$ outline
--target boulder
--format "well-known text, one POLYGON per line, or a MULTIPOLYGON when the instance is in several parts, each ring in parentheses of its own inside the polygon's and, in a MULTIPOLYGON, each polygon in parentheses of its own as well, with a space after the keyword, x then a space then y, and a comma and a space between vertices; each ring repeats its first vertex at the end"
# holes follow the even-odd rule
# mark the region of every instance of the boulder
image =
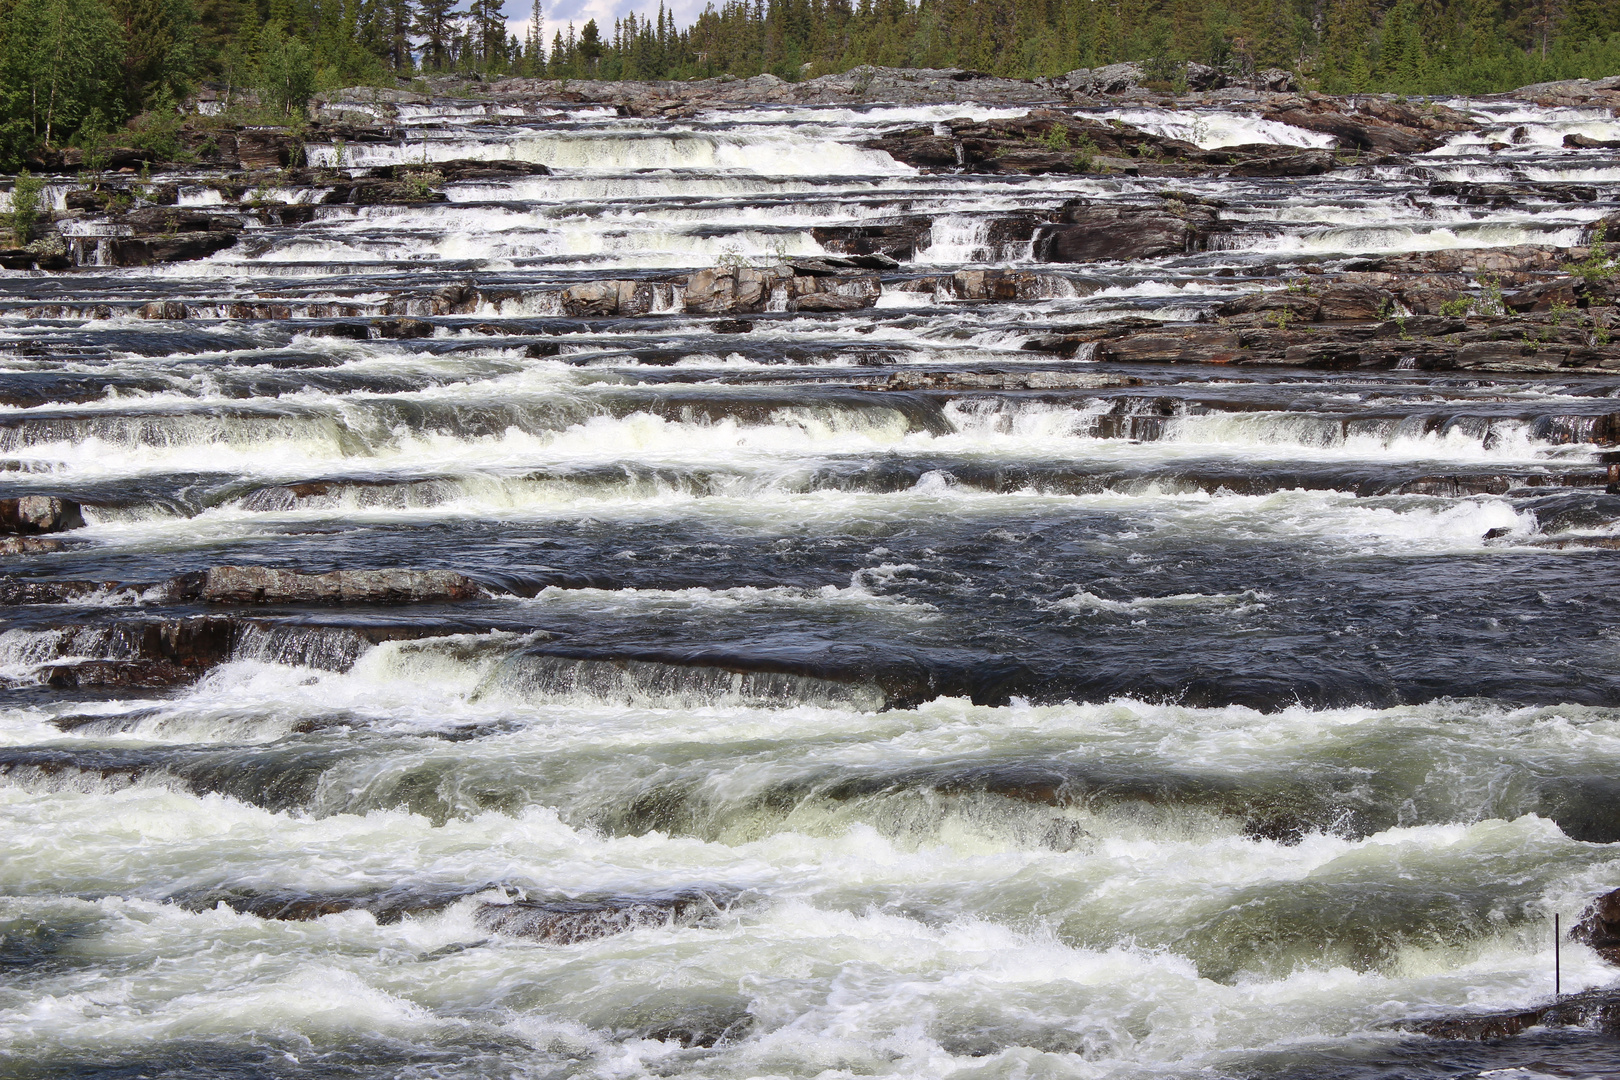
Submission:
POLYGON ((1040 226, 1034 238, 1035 258, 1041 261, 1072 263, 1150 258, 1187 252, 1195 239, 1195 230, 1181 217, 1157 208, 1099 207, 1073 207, 1064 211, 1062 223, 1040 226))
POLYGON ((1319 319, 1326 322, 1345 321, 1372 321, 1380 318, 1393 307, 1394 299, 1391 294, 1366 285, 1342 283, 1332 285, 1317 292, 1316 297, 1319 304, 1319 319))
POLYGON ((928 130, 915 130, 891 135, 870 145, 888 153, 898 161, 920 168, 929 169, 948 169, 963 164, 958 142, 951 135, 940 135, 928 130))
MULTIPOLYGON (((519 177, 551 175, 551 170, 544 164, 511 160, 484 161, 465 159, 455 159, 448 161, 432 163, 431 169, 442 177, 443 182, 453 182, 487 180, 506 180, 519 177)), ((385 166, 371 170, 371 175, 394 179, 406 179, 408 166, 385 166)))
POLYGON ((98 213, 104 211, 107 205, 107 195, 88 188, 76 188, 64 193, 64 208, 69 211, 80 210, 98 213))
POLYGON ((1620 888, 1594 899, 1570 932, 1571 939, 1584 943, 1594 949, 1603 959, 1612 964, 1620 965, 1620 888))
POLYGON ((872 306, 873 298, 859 296, 841 295, 833 293, 816 292, 799 297, 792 304, 792 310, 803 312, 843 312, 863 309, 872 306))
POLYGON ((1620 212, 1615 212, 1591 223, 1582 237, 1584 243, 1593 243, 1600 230, 1605 240, 1611 244, 1620 240, 1620 212))
POLYGON ((302 142, 287 129, 243 129, 234 134, 235 155, 242 168, 250 170, 278 169, 298 163, 302 156, 302 142))
POLYGON ((1420 109, 1401 102, 1374 97, 1358 99, 1359 103, 1346 112, 1346 101, 1314 93, 1286 100, 1262 115, 1265 119, 1334 136, 1341 147, 1380 153, 1405 154, 1423 153, 1438 147, 1450 133, 1477 129, 1477 124, 1463 114, 1436 104, 1420 109))
POLYGON ((1441 1017, 1410 1022, 1401 1026, 1438 1039, 1490 1041, 1516 1036, 1536 1027, 1589 1027, 1611 1037, 1620 1034, 1620 994, 1612 990, 1596 990, 1564 997, 1555 1002, 1525 1010, 1482 1014, 1441 1017))
POLYGON ((1271 68, 1259 72, 1243 81, 1246 86, 1263 92, 1290 93, 1297 91, 1298 86, 1293 72, 1279 68, 1271 68))
MULTIPOLYGON (((1142 65, 1132 62, 1123 62, 1085 71, 1083 79, 1071 79, 1065 76, 1071 89, 1088 94, 1119 94, 1139 87, 1145 76, 1142 65)), ((1070 72, 1071 76, 1081 75, 1081 72, 1070 72)))
POLYGON ((63 547, 63 541, 57 538, 26 536, 0 536, 0 555, 13 555, 59 552, 63 547))
POLYGON ((918 249, 927 247, 931 237, 931 220, 926 218, 909 218, 889 223, 848 226, 815 226, 811 231, 813 239, 829 253, 848 256, 862 256, 881 255, 896 260, 904 261, 913 258, 918 249))
POLYGON ((1268 291, 1245 295, 1222 303, 1215 310, 1217 316, 1231 320, 1253 323, 1294 320, 1310 323, 1322 317, 1321 304, 1317 298, 1304 292, 1268 291))
POLYGON ((1562 145, 1566 148, 1583 149, 1603 149, 1607 150, 1620 149, 1620 140, 1599 140, 1577 133, 1564 136, 1562 145))
POLYGON ((434 324, 420 319, 402 317, 390 319, 375 320, 372 325, 376 330, 379 337, 387 339, 406 339, 432 337, 434 330, 434 324))
POLYGON ((14 498, 0 499, 0 533, 24 536, 61 532, 84 527, 85 523, 79 503, 53 496, 33 495, 14 498))
POLYGON ((1505 294, 1502 298, 1503 305, 1514 312, 1549 311, 1555 304, 1574 309, 1585 297, 1584 281, 1573 277, 1564 277, 1505 294))
POLYGON ((669 307, 673 302, 673 288, 667 283, 632 280, 609 280, 581 283, 565 288, 558 296, 566 313, 575 317, 633 317, 647 314, 660 306, 669 307))
POLYGON ((219 231, 205 231, 153 237, 115 237, 104 241, 111 265, 122 267, 145 266, 204 258, 235 245, 238 236, 233 232, 219 231))
POLYGON ((694 272, 687 280, 684 302, 685 312, 697 314, 757 313, 763 311, 769 299, 773 282, 793 275, 788 268, 724 267, 694 272))
POLYGON ((560 294, 560 301, 567 314, 577 317, 607 317, 618 315, 619 281, 594 281, 567 286, 560 294))
POLYGON ((341 181, 333 184, 321 201, 325 204, 347 204, 361 206, 384 205, 415 205, 427 203, 440 203, 448 201, 448 196, 442 192, 432 190, 429 185, 443 182, 443 178, 434 173, 424 176, 396 181, 364 178, 341 181))
POLYGON ((434 292, 432 302, 432 315, 468 314, 476 310, 480 299, 478 291, 471 283, 458 283, 444 286, 434 292))
POLYGON ((171 236, 177 233, 212 232, 239 233, 244 226, 239 218, 192 208, 149 206, 128 212, 113 221, 130 226, 136 234, 158 234, 162 236, 171 236))
POLYGON ((468 600, 486 595, 482 587, 459 573, 440 570, 340 570, 318 575, 254 566, 209 568, 195 584, 197 598, 212 603, 395 603, 468 600))
POLYGON ((1331 152, 1320 150, 1279 150, 1238 161, 1229 171, 1228 175, 1242 177, 1282 177, 1320 175, 1331 171, 1335 164, 1331 152))
POLYGON ((1202 91, 1219 89, 1227 85, 1227 77, 1217 68, 1195 62, 1187 62, 1183 70, 1183 79, 1189 91, 1202 91))

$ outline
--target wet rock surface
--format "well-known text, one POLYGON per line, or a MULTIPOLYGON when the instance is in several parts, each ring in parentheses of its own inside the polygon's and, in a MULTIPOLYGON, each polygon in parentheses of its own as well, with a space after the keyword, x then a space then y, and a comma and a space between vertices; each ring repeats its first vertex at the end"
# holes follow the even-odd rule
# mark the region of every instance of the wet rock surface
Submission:
POLYGON ((82 508, 75 502, 51 496, 32 495, 0 500, 0 532, 21 535, 61 532, 84 527, 82 508))
POLYGON ((1620 993, 1613 991, 1590 991, 1585 993, 1566 996, 1554 1003, 1517 1011, 1423 1021, 1411 1025, 1412 1029, 1438 1039, 1490 1041, 1511 1038, 1537 1028, 1571 1028, 1594 1029, 1611 1038, 1620 1032, 1620 993))
POLYGON ((0 258, 0 555, 0 960, 9 972, 0 1024, 37 1076, 124 1075, 934 1074, 980 1068, 1320 1079, 1613 1072, 1610 901, 1597 903, 1563 948, 1566 999, 1552 1003, 1546 912, 1610 889, 1620 822, 1614 553, 1620 545, 1620 356, 1615 353, 1620 162, 1610 86, 1575 82, 1444 104, 1301 93, 1290 74, 1181 67, 1117 65, 1029 83, 956 70, 653 84, 449 79, 322 93, 305 131, 190 117, 187 163, 46 161, 53 218, 0 258))

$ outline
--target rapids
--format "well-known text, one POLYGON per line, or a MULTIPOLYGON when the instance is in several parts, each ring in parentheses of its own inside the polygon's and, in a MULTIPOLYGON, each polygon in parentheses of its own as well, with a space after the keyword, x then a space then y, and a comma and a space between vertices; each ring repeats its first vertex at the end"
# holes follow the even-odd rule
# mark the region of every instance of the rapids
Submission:
MULTIPOLYGON (((338 170, 475 160, 543 163, 552 174, 449 182, 441 203, 312 206, 301 224, 249 223, 239 243, 198 261, 119 269, 89 231, 72 272, 0 271, 0 494, 71 498, 87 520, 58 550, 6 556, 0 651, 0 1074, 9 1079, 240 1077, 1193 1079, 1615 1076, 1620 1043, 1592 1029, 1543 1029, 1497 1044, 1429 1038, 1400 1025, 1421 1018, 1533 1006, 1552 995, 1554 912, 1570 924, 1592 896, 1620 885, 1620 499, 1593 480, 1614 457, 1620 372, 1521 373, 1116 363, 1024 351, 1032 335, 1124 319, 1187 323, 1286 274, 1401 253, 1571 244, 1620 202, 1620 154, 1561 148, 1565 135, 1620 139, 1620 122, 1598 110, 1452 101, 1486 125, 1423 156, 1347 163, 1320 177, 1176 179, 1232 226, 1201 252, 1051 268, 1040 298, 978 303, 916 280, 963 269, 1038 267, 1032 242, 998 234, 993 219, 1064 203, 1146 204, 1168 183, 1148 176, 923 173, 859 143, 893 126, 1020 116, 1004 106, 734 108, 657 121, 583 107, 517 109, 454 101, 399 108, 399 142, 310 146, 310 165, 338 170), (766 310, 741 326, 683 309, 672 273, 837 255, 823 230, 929 218, 929 239, 884 273, 876 304, 850 311, 766 310), (194 585, 219 567, 456 570, 481 587, 472 600, 229 607, 194 585), (665 285, 639 317, 568 316, 557 290, 605 278, 665 285), (1522 198, 1491 206, 1428 194, 1434 182, 1590 184, 1594 199, 1522 198), (357 315, 426 319, 421 337, 349 333, 357 315), (951 388, 950 378, 1016 373, 1030 389, 951 388), (437 291, 470 282, 479 296, 467 311, 436 310, 437 291), (927 374, 947 389, 879 382, 927 374)), ((1087 112, 1205 147, 1325 148, 1332 138, 1230 109, 1129 107, 1087 112)), ((1563 943, 1565 991, 1620 985, 1592 949, 1563 943)), ((179 207, 234 208, 203 170, 179 171, 179 207)), ((300 206, 312 193, 287 187, 259 201, 300 206)))

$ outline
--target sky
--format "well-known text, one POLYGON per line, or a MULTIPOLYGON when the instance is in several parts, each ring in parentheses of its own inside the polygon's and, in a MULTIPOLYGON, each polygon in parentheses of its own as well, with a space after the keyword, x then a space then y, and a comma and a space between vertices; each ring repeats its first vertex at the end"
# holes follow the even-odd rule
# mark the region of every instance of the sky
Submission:
MULTIPOLYGON (((567 23, 572 21, 577 31, 589 19, 595 19, 604 38, 611 38, 613 21, 633 11, 639 16, 656 16, 659 0, 542 0, 546 40, 548 49, 554 32, 565 31, 567 23)), ((521 41, 526 37, 532 10, 532 0, 506 0, 504 11, 508 21, 509 31, 521 41)), ((709 0, 665 0, 665 7, 673 13, 678 26, 686 27, 693 21, 709 0)))

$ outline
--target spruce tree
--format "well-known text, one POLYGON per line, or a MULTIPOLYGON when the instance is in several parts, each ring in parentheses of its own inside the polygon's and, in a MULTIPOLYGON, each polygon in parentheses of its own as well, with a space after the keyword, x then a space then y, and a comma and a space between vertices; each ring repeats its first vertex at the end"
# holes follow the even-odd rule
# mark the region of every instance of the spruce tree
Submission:
POLYGON ((426 39, 423 45, 424 67, 429 65, 438 70, 444 70, 450 65, 456 34, 456 20, 460 14, 454 10, 456 0, 417 0, 418 10, 413 28, 426 39))

